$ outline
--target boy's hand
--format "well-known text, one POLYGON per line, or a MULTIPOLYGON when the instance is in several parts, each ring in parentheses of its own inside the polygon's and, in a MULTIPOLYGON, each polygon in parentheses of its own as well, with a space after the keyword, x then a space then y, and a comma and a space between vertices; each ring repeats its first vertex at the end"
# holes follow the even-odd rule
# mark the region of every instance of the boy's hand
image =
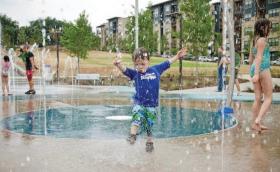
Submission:
POLYGON ((118 67, 121 63, 121 54, 119 53, 117 53, 114 61, 113 64, 118 67))
POLYGON ((119 66, 121 63, 121 59, 117 58, 116 57, 113 63, 115 66, 119 66))
POLYGON ((177 56, 180 60, 181 59, 187 54, 187 48, 182 48, 179 52, 178 50, 177 56))

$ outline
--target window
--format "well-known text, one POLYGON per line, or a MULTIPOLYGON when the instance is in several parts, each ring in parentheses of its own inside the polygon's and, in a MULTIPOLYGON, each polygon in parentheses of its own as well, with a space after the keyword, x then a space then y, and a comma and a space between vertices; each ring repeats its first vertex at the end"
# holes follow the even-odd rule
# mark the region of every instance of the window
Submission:
POLYGON ((251 8, 253 3, 252 4, 252 0, 246 0, 244 4, 244 8, 246 9, 251 8))
POLYGON ((165 8, 165 12, 166 14, 170 13, 170 5, 166 5, 165 8))
POLYGON ((268 42, 269 40, 269 45, 272 46, 278 46, 279 44, 279 38, 269 38, 268 42))
POLYGON ((157 7, 154 11, 154 17, 155 19, 158 18, 159 13, 158 15, 158 11, 157 7))
POLYGON ((280 10, 280 8, 274 8, 276 9, 272 9, 268 11, 269 17, 279 16, 280 10))
POLYGON ((253 31, 252 27, 246 27, 244 30, 245 35, 248 35, 253 32, 253 31))
POLYGON ((252 0, 245 0, 245 5, 252 5, 252 0))
POLYGON ((273 23, 272 26, 272 32, 279 31, 280 26, 279 23, 273 23))
POLYGON ((249 47, 249 41, 244 41, 244 49, 248 49, 249 47))
POLYGON ((274 3, 280 2, 280 0, 268 0, 268 2, 269 4, 274 3))
POLYGON ((251 14, 245 14, 244 16, 244 20, 247 21, 251 19, 251 14))

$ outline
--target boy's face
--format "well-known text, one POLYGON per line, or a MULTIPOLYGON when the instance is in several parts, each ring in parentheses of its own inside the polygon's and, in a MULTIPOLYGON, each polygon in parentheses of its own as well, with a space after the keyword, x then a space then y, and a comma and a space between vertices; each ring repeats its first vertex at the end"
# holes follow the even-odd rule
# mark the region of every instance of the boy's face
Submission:
POLYGON ((147 69, 149 66, 149 60, 145 58, 146 59, 137 58, 134 62, 135 69, 141 73, 145 73, 147 69))
POLYGON ((23 47, 23 51, 26 52, 28 51, 28 48, 27 47, 23 47))

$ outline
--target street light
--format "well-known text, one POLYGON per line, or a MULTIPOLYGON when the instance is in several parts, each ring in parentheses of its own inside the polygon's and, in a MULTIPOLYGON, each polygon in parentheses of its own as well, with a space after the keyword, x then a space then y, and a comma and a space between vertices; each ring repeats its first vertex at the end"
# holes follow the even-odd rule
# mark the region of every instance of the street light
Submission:
POLYGON ((138 38, 139 39, 138 33, 139 35, 139 28, 138 24, 139 26, 138 21, 138 0, 135 0, 135 48, 136 50, 139 46, 139 44, 138 46, 139 42, 138 38))
POLYGON ((56 48, 57 52, 56 50, 57 54, 57 72, 56 70, 57 75, 57 79, 59 82, 59 39, 61 32, 62 34, 62 28, 60 27, 58 28, 54 27, 56 28, 52 28, 52 32, 55 36, 56 40, 56 48))
MULTIPOLYGON (((176 16, 178 16, 180 21, 179 30, 180 28, 180 37, 179 48, 182 49, 183 42, 182 33, 182 14, 178 12, 175 12, 171 13, 165 15, 167 16, 175 16, 175 18, 177 18, 176 16)), ((179 61, 179 84, 181 90, 182 88, 182 58, 180 58, 179 61)))

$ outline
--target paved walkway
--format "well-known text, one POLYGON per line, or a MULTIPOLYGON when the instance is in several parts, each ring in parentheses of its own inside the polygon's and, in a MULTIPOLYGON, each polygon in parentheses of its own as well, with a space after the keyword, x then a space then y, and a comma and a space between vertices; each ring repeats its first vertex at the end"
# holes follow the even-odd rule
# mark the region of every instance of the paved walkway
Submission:
MULTIPOLYGON (((82 96, 84 95, 97 93, 104 92, 117 92, 129 94, 134 92, 134 88, 126 86, 95 86, 61 85, 57 85, 46 85, 44 90, 42 85, 35 86, 37 95, 74 95, 78 94, 82 96)), ((170 98, 173 96, 177 96, 179 95, 184 98, 189 99, 225 99, 227 92, 217 92, 217 86, 212 87, 207 87, 190 89, 180 90, 168 91, 160 90, 160 96, 166 98, 170 98)), ((240 83, 241 93, 238 97, 236 87, 234 86, 233 100, 249 101, 253 101, 255 97, 254 98, 254 93, 244 92, 248 90, 249 88, 252 89, 252 82, 240 83)), ((24 92, 28 89, 27 85, 22 85, 11 88, 13 95, 25 95, 24 92)), ((280 93, 273 93, 273 102, 280 102, 280 93)), ((273 78, 273 85, 275 86, 276 84, 280 86, 280 78, 273 78)), ((247 79, 250 77, 247 75, 243 75, 242 78, 247 79)))
MULTIPOLYGON (((154 139, 155 149, 153 153, 145 153, 145 138, 138 138, 135 145, 130 145, 123 139, 108 139, 110 140, 96 139, 55 138, 47 135, 41 136, 22 134, 9 131, 5 123, 0 133, 0 172, 18 171, 23 172, 35 172, 39 171, 54 172, 99 172, 103 171, 126 172, 144 172, 148 171, 159 172, 168 172, 172 171, 181 172, 189 171, 198 172, 210 171, 229 172, 278 172, 280 169, 280 126, 279 105, 273 103, 270 111, 265 119, 265 125, 269 126, 270 130, 259 135, 250 129, 251 121, 251 103, 241 101, 235 103, 235 116, 239 122, 237 127, 221 132, 216 132, 197 136, 160 139, 154 139)), ((92 94, 103 92, 126 93, 130 94, 134 92, 134 87, 95 86, 85 87, 49 85, 44 89, 36 85, 38 99, 33 103, 30 95, 23 95, 28 86, 17 86, 14 94, 19 97, 0 100, 2 106, 0 115, 0 119, 28 111, 31 112, 28 108, 44 109, 47 104, 47 108, 57 107, 59 102, 64 107, 66 103, 77 107, 77 102, 88 104, 100 103, 99 99, 92 94), (87 99, 81 99, 72 101, 63 99, 62 95, 69 96, 76 95, 87 96, 87 99), (46 105, 40 101, 40 96, 44 95, 56 97, 53 99, 47 99, 46 105)), ((182 103, 189 107, 208 109, 217 107, 208 102, 189 102, 189 99, 196 98, 204 99, 217 98, 223 98, 225 94, 216 92, 216 87, 207 87, 205 88, 165 92, 161 91, 161 96, 171 100, 166 102, 169 106, 174 106, 178 105, 178 100, 172 100, 173 96, 186 96, 182 103)), ((236 98, 250 100, 254 99, 253 93, 242 93, 241 96, 233 96, 236 98)), ((173 119, 170 128, 171 130, 173 125, 180 125, 181 116, 165 116, 173 119)), ((275 93, 273 97, 279 99, 279 93, 275 93)), ((119 104, 120 100, 114 103, 119 104)), ((184 120, 192 120, 185 118, 184 120)), ((189 125, 193 125, 190 121, 189 125)), ((31 126, 35 128, 38 126, 31 126)))

